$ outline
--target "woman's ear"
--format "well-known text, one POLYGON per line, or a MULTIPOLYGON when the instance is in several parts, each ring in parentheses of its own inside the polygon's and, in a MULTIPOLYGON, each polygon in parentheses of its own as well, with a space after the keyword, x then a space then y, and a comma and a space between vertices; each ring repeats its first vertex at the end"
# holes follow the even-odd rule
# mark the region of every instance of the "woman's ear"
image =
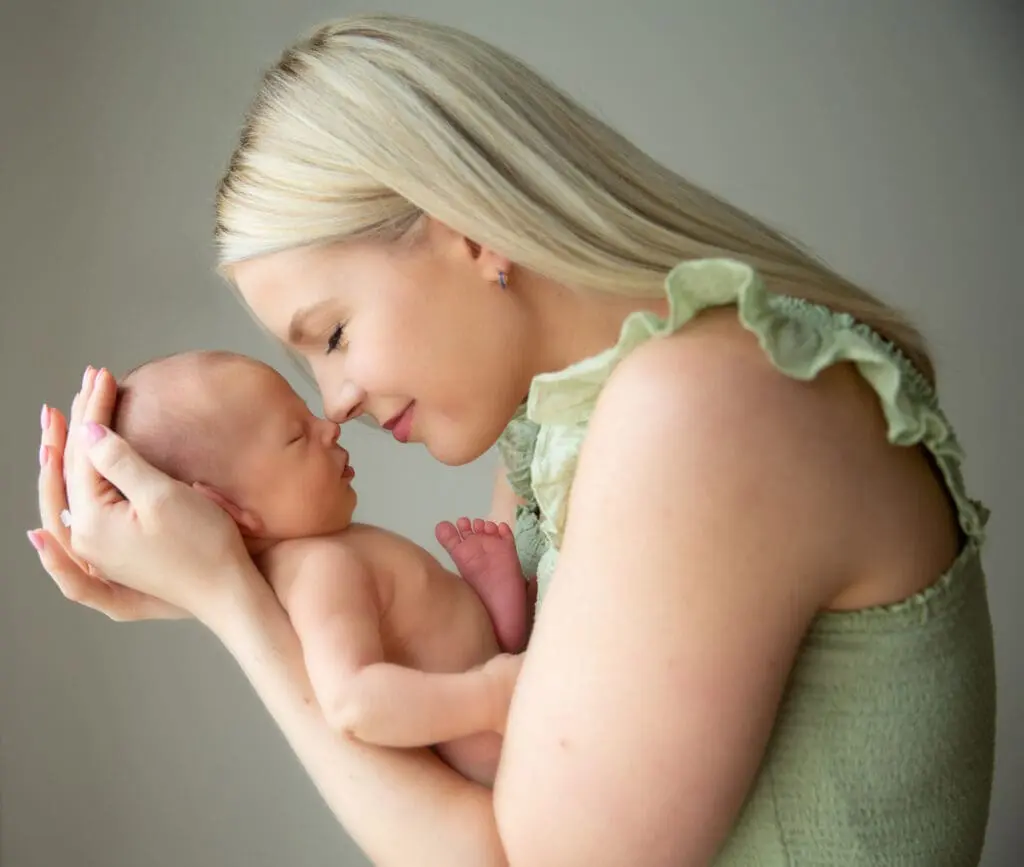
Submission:
POLYGON ((465 236, 463 240, 481 275, 486 281, 498 284, 500 283, 503 289, 512 266, 511 260, 487 246, 482 245, 465 236))
POLYGON ((192 488, 226 511, 242 532, 242 536, 257 537, 263 532, 263 525, 258 515, 249 510, 242 509, 222 492, 216 488, 200 482, 194 482, 192 488))
POLYGON ((427 230, 435 243, 440 243, 448 246, 455 256, 462 259, 477 271, 481 278, 487 282, 504 287, 509 281, 508 279, 513 265, 509 258, 467 236, 463 235, 445 224, 433 218, 429 218, 429 222, 427 230))

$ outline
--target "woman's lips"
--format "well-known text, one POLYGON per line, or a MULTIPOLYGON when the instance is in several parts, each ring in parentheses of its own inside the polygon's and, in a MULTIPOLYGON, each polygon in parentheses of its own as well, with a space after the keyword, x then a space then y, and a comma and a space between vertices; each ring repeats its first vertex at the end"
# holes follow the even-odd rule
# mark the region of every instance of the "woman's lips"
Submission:
POLYGON ((411 402, 403 411, 382 425, 382 427, 392 433, 393 437, 398 441, 402 443, 407 443, 411 434, 414 402, 411 402))

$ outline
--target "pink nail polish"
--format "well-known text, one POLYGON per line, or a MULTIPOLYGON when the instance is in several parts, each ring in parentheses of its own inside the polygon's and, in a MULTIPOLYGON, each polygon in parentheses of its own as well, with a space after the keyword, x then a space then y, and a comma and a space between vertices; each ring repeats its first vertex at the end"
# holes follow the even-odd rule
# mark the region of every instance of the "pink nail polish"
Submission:
POLYGON ((83 430, 83 434, 86 440, 90 445, 96 443, 106 435, 106 428, 93 422, 89 422, 84 425, 83 430))
POLYGON ((42 408, 40 420, 41 428, 44 432, 48 429, 50 421, 50 415, 49 408, 45 403, 42 408))
POLYGON ((40 447, 39 455, 39 459, 40 467, 45 467, 48 462, 49 455, 47 447, 45 445, 40 447))
POLYGON ((28 539, 37 552, 41 552, 43 550, 44 544, 43 538, 39 535, 38 531, 28 531, 27 534, 28 539))

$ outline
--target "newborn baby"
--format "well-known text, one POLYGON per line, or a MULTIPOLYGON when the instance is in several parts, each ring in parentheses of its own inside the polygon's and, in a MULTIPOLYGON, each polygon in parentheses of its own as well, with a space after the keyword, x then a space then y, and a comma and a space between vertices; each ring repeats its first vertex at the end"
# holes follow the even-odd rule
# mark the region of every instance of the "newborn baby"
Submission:
POLYGON ((121 383, 112 425, 145 459, 176 479, 194 486, 226 510, 241 530, 251 556, 287 612, 299 638, 314 693, 330 726, 365 741, 395 747, 433 746, 448 763, 469 778, 488 785, 493 781, 509 701, 519 661, 501 651, 520 652, 527 630, 527 589, 509 528, 480 521, 438 525, 437 536, 459 568, 462 578, 442 567, 427 551, 399 536, 378 528, 351 523, 356 500, 348 453, 338 445, 339 425, 316 417, 278 372, 252 358, 224 352, 190 352, 152 361, 132 371, 121 383), (488 611, 521 611, 523 616, 492 621, 488 611))

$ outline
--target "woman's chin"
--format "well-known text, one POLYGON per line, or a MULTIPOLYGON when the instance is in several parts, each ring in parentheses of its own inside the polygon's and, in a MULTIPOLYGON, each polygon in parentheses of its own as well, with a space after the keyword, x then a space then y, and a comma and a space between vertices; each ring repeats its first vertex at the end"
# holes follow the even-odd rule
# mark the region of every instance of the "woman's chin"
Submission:
POLYGON ((477 444, 464 441, 457 441, 455 437, 441 441, 436 437, 423 442, 424 446, 432 457, 439 462, 448 466, 461 466, 471 463, 484 455, 494 443, 484 442, 477 444))

